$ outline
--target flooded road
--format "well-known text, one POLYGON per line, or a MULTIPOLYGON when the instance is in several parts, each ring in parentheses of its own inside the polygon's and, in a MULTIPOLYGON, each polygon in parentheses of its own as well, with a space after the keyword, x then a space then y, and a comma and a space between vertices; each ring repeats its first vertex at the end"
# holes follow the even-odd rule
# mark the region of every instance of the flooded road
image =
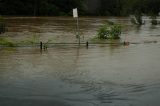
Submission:
MULTIPOLYGON (((73 106, 158 106, 160 103, 159 99, 160 97, 160 64, 159 66, 160 58, 159 54, 160 52, 160 26, 153 26, 150 24, 148 19, 146 19, 146 24, 140 27, 132 25, 129 20, 129 18, 116 18, 112 17, 108 18, 103 17, 101 18, 80 18, 80 24, 81 36, 85 36, 82 42, 90 39, 94 37, 99 26, 108 20, 123 24, 122 41, 126 40, 134 43, 128 46, 118 45, 106 45, 102 44, 96 45, 91 45, 87 48, 83 45, 79 47, 75 46, 55 46, 50 48, 46 51, 40 52, 39 47, 34 47, 0 48, 0 105, 3 106, 73 106)), ((20 40, 29 38, 35 35, 38 35, 39 39, 46 41, 51 39, 54 42, 77 42, 75 35, 75 24, 72 18, 61 17, 57 18, 49 17, 51 18, 7 18, 8 26, 8 32, 0 36, 7 37, 13 40, 20 40)))

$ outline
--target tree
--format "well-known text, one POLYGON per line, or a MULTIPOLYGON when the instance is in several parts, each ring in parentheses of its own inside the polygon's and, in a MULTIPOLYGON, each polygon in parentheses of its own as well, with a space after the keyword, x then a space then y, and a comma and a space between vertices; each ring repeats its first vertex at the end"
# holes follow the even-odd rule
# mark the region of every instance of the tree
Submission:
POLYGON ((160 0, 0 0, 0 14, 5 15, 22 15, 39 16, 43 16, 41 15, 47 16, 68 15, 72 15, 72 9, 74 8, 78 8, 80 16, 81 15, 94 15, 113 16, 124 16, 131 14, 135 14, 137 11, 142 14, 142 13, 147 14, 152 14, 156 15, 159 13, 160 9, 160 0))

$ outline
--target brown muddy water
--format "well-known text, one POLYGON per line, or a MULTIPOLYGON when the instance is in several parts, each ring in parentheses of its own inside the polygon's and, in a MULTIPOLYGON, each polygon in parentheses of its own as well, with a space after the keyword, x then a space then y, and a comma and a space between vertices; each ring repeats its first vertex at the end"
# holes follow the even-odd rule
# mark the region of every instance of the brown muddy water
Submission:
MULTIPOLYGON (((98 27, 108 20, 123 24, 123 30, 121 38, 121 41, 128 41, 133 43, 129 46, 117 45, 106 45, 102 44, 96 45, 91 45, 87 48, 84 46, 56 46, 48 48, 48 50, 40 52, 39 47, 30 47, 0 48, 0 106, 156 106, 160 105, 160 53, 160 25, 152 26, 147 18, 143 18, 146 20, 146 24, 141 26, 136 26, 131 24, 129 18, 101 17, 86 17, 84 18, 80 18, 80 28, 81 32, 82 42, 92 39, 96 34, 98 27)), ((37 37, 39 41, 45 42, 49 40, 53 43, 58 42, 77 42, 75 35, 75 20, 69 17, 29 18, 9 17, 11 18, 5 18, 8 26, 8 32, 0 36, 8 38, 15 41, 32 38, 33 36, 37 37)))

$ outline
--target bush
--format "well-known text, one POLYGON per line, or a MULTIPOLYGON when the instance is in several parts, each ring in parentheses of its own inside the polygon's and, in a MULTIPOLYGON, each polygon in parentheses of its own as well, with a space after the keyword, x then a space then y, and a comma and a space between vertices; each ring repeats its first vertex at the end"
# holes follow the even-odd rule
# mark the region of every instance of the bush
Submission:
POLYGON ((99 30, 98 31, 98 38, 101 39, 120 39, 121 31, 121 27, 122 26, 118 25, 113 24, 113 25, 106 24, 102 26, 101 26, 99 30))

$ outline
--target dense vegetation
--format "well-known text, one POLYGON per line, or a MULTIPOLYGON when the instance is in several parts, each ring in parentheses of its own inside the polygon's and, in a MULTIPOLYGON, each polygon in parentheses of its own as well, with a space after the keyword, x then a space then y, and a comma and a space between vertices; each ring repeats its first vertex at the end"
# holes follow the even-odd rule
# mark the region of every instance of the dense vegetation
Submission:
POLYGON ((0 0, 0 14, 3 15, 21 15, 38 16, 49 16, 54 15, 52 16, 67 15, 71 15, 72 11, 72 7, 73 8, 77 7, 81 9, 79 10, 82 11, 82 0, 0 0))
POLYGON ((160 0, 0 0, 0 14, 3 15, 15 15, 34 16, 53 16, 68 15, 72 15, 72 8, 78 7, 79 10, 81 15, 93 15, 104 16, 102 15, 109 16, 123 16, 131 14, 139 14, 156 15, 159 13, 160 9, 160 0))
POLYGON ((120 25, 112 24, 107 24, 109 23, 103 25, 99 28, 98 33, 98 38, 101 39, 120 39, 121 31, 121 26, 120 25))

